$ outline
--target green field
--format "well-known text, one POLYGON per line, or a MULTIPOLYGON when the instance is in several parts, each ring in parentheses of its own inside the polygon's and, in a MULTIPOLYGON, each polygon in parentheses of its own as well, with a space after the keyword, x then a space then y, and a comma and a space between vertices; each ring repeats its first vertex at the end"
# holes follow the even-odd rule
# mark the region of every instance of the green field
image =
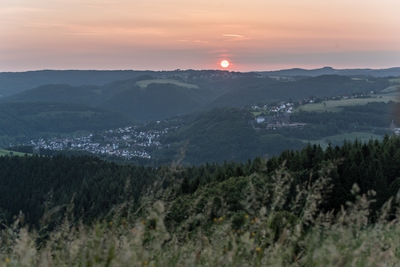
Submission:
POLYGON ((256 111, 258 112, 253 112, 251 113, 255 116, 253 117, 256 117, 263 113, 262 111, 256 111))
POLYGON ((349 106, 364 105, 370 102, 386 102, 391 101, 400 102, 400 92, 395 92, 391 93, 383 94, 377 96, 373 98, 365 98, 349 99, 335 100, 325 101, 321 103, 314 103, 308 104, 301 106, 294 111, 299 111, 301 110, 306 111, 310 111, 323 112, 328 111, 339 112, 345 106, 349 106))
POLYGON ((400 78, 397 78, 393 79, 389 79, 390 82, 395 82, 400 83, 400 78))
POLYGON ((347 141, 353 141, 357 139, 358 141, 363 142, 367 142, 371 139, 376 140, 374 139, 381 140, 384 138, 380 135, 377 135, 372 133, 362 132, 350 132, 352 133, 347 133, 330 136, 324 137, 323 139, 315 140, 300 140, 303 142, 307 144, 307 143, 314 144, 319 144, 323 149, 327 148, 329 143, 333 143, 347 141))
POLYGON ((383 90, 381 91, 384 93, 388 93, 395 92, 400 89, 400 85, 394 85, 390 86, 386 88, 383 90))
POLYGON ((11 151, 2 149, 0 149, 0 156, 8 156, 6 155, 10 156, 11 155, 10 152, 12 152, 12 155, 19 156, 24 156, 25 154, 30 155, 32 154, 30 154, 24 153, 11 151))
POLYGON ((136 82, 135 86, 136 85, 142 87, 140 88, 145 88, 150 84, 155 83, 162 84, 166 84, 168 83, 176 85, 182 87, 197 89, 198 89, 198 86, 193 84, 183 83, 175 80, 169 79, 154 79, 150 80, 144 80, 136 82))

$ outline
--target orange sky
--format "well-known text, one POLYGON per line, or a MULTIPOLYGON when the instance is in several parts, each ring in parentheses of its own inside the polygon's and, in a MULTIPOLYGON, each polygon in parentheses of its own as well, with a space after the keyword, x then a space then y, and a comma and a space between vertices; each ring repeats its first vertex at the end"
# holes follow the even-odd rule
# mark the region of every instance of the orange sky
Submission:
POLYGON ((229 69, 238 71, 267 70, 296 67, 311 68, 330 66, 337 68, 380 68, 400 66, 400 0, 337 0, 333 1, 309 0, 205 0, 199 1, 179 0, 0 0, 0 71, 18 71, 44 69, 149 69, 154 70, 169 69, 217 69, 222 58, 231 61, 229 69))

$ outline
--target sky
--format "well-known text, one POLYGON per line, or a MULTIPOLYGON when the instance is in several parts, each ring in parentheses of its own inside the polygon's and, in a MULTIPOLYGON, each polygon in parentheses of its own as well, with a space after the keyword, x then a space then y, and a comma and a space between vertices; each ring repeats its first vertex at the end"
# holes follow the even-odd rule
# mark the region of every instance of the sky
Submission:
POLYGON ((227 70, 238 71, 274 70, 290 68, 318 68, 326 66, 337 68, 384 68, 400 66, 400 0, 247 0, 108 0, 0 0, 0 71, 22 71, 48 69, 94 69, 109 70, 122 69, 145 70, 202 69, 221 69, 220 62, 225 59, 231 63, 227 70))

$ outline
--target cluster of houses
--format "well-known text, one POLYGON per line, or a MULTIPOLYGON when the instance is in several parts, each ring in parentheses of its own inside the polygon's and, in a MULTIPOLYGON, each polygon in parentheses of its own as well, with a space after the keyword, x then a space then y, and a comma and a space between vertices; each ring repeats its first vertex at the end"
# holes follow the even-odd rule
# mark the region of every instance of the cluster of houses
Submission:
POLYGON ((253 120, 251 123, 254 129, 261 129, 261 127, 268 130, 274 130, 285 127, 303 128, 306 124, 304 123, 291 123, 290 120, 290 115, 288 114, 275 114, 277 115, 269 116, 258 116, 255 118, 255 122, 259 125, 255 126, 253 120))
MULTIPOLYGON (((311 97, 307 99, 303 99, 296 101, 295 102, 299 105, 305 105, 311 103, 319 103, 323 101, 334 100, 349 99, 360 98, 364 98, 377 97, 375 96, 370 96, 375 93, 372 91, 369 93, 363 92, 363 93, 345 94, 336 96, 319 98, 317 97, 311 97)), ((266 105, 260 106, 255 105, 251 106, 251 109, 255 111, 263 110, 275 113, 285 113, 289 114, 293 112, 294 108, 294 103, 290 102, 282 102, 277 105, 271 106, 266 105)))
POLYGON ((400 134, 400 127, 398 127, 395 125, 393 119, 392 121, 389 128, 391 128, 389 129, 395 133, 395 135, 399 136, 400 134))
POLYGON ((292 103, 288 103, 282 102, 275 106, 270 107, 267 105, 260 107, 256 105, 251 106, 251 109, 255 111, 264 110, 264 111, 268 111, 274 113, 279 113, 288 114, 292 113, 294 104, 292 103))
POLYGON ((93 133, 86 136, 71 138, 55 138, 47 140, 42 139, 36 140, 32 140, 28 143, 23 145, 31 145, 36 151, 40 148, 55 150, 60 150, 71 149, 82 150, 96 154, 104 154, 112 156, 117 156, 129 159, 136 157, 151 159, 150 153, 146 152, 146 148, 152 146, 161 149, 160 137, 168 132, 169 128, 159 131, 153 130, 145 131, 136 131, 135 127, 129 126, 105 131, 99 134, 95 137, 93 133))

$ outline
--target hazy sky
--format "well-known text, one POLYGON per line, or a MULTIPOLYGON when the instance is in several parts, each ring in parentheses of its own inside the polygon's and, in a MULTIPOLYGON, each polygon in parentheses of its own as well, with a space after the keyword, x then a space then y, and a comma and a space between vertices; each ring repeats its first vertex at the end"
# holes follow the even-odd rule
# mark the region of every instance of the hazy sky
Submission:
POLYGON ((382 68, 400 66, 400 0, 216 0, 11 0, 0 0, 0 71, 19 71, 43 69, 133 69, 137 70, 186 69, 219 69, 221 59, 228 59, 231 63, 230 70, 246 71, 255 70, 271 70, 296 67, 311 68, 330 66, 337 68, 382 68))

